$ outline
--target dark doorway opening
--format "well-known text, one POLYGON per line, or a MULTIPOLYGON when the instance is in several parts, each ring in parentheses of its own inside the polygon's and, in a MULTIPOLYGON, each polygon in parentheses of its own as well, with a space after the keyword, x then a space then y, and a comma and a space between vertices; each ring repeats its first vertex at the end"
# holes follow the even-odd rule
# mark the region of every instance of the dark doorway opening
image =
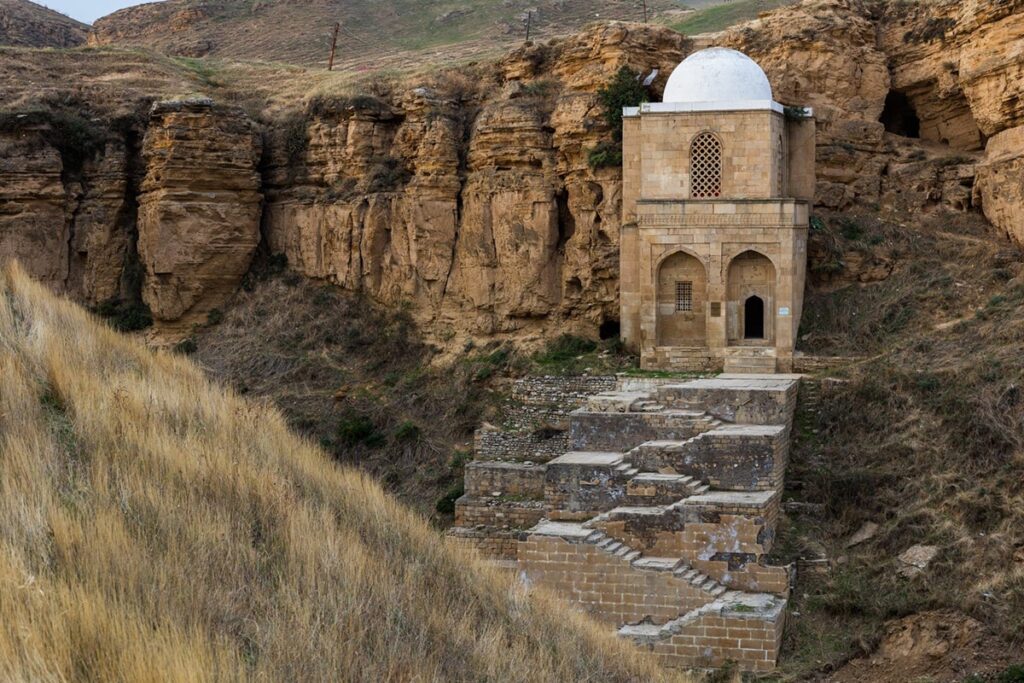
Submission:
POLYGON ((601 340, 608 340, 618 338, 620 335, 620 323, 618 320, 610 319, 606 319, 600 324, 599 331, 599 336, 601 340))
POLYGON ((895 91, 890 91, 886 98, 884 108, 880 120, 883 124, 887 132, 910 138, 920 138, 920 120, 909 98, 903 93, 895 91))
POLYGON ((750 340, 765 339, 764 310, 764 302, 759 296, 752 296, 745 301, 744 308, 744 338, 750 340))

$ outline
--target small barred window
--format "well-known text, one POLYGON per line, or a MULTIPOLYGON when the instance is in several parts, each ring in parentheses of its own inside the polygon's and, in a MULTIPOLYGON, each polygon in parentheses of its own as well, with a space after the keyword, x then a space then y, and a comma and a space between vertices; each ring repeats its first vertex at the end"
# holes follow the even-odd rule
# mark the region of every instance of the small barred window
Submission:
POLYGON ((693 282, 676 282, 676 312, 693 312, 693 282))
POLYGON ((722 149, 721 144, 716 136, 710 133, 701 133, 695 137, 691 145, 691 197, 695 199, 709 199, 721 196, 722 169, 722 149))

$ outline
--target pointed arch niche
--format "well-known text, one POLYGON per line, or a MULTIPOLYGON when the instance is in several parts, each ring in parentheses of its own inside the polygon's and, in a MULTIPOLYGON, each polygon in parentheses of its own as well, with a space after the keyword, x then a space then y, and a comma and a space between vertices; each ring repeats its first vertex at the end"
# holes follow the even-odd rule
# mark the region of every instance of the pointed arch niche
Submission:
POLYGON ((734 258, 729 266, 727 285, 727 335, 729 345, 771 346, 775 343, 775 305, 776 269, 769 258, 755 251, 745 251, 734 258))
POLYGON ((706 324, 707 278, 705 266, 695 256, 680 251, 668 256, 661 264, 658 270, 657 289, 657 345, 665 347, 678 346, 700 346, 706 344, 707 337, 706 324))

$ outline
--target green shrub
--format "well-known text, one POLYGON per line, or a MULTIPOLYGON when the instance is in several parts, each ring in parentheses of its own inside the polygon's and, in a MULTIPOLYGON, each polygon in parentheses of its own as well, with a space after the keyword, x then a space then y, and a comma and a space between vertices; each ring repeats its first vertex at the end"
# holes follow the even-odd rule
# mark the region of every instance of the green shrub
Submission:
POLYGON ((364 414, 349 410, 343 416, 338 425, 337 435, 340 442, 349 446, 362 445, 372 448, 378 448, 385 444, 385 436, 380 433, 372 420, 364 414))
POLYGON ((461 481, 453 486, 442 498, 437 501, 435 507, 438 512, 444 514, 454 514, 455 510, 455 504, 458 498, 464 495, 464 484, 461 481))
POLYGON ((149 328, 153 323, 152 313, 146 304, 140 301, 136 302, 128 302, 115 298, 99 304, 94 310, 96 314, 107 320, 108 324, 115 329, 122 332, 134 332, 149 328))
POLYGON ((224 319, 224 313, 219 309, 213 309, 208 313, 207 320, 207 325, 214 326, 220 324, 224 319))
POLYGON ((597 342, 570 334, 564 334, 548 343, 546 349, 535 357, 536 362, 543 364, 548 364, 565 362, 586 354, 594 352, 597 348, 597 342))
POLYGON ((593 169, 612 167, 621 167, 623 160, 623 155, 621 143, 603 142, 588 151, 588 164, 593 169))
POLYGON ((996 679, 996 683, 1024 683, 1024 664, 1009 666, 1004 672, 1000 673, 996 679))
POLYGON ((396 440, 404 442, 417 441, 420 436, 420 429, 412 420, 404 420, 396 429, 394 435, 396 440))
POLYGON ((622 138, 622 111, 624 107, 633 107, 638 106, 647 99, 647 91, 640 79, 640 75, 635 70, 623 65, 607 85, 599 89, 597 95, 604 109, 604 118, 611 129, 614 141, 621 142, 622 138))

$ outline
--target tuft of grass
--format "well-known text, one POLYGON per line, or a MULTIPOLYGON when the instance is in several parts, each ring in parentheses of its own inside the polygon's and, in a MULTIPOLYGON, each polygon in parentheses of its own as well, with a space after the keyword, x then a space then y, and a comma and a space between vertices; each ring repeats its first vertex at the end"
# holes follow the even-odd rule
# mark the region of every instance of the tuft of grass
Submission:
POLYGON ((0 493, 0 679, 109 681, 284 680, 350 680, 653 681, 686 680, 663 671, 629 644, 542 591, 528 590, 513 576, 488 567, 473 554, 444 541, 422 519, 388 496, 370 476, 337 464, 308 441, 295 437, 278 411, 215 386, 187 357, 144 349, 32 281, 15 265, 0 273, 0 493))

